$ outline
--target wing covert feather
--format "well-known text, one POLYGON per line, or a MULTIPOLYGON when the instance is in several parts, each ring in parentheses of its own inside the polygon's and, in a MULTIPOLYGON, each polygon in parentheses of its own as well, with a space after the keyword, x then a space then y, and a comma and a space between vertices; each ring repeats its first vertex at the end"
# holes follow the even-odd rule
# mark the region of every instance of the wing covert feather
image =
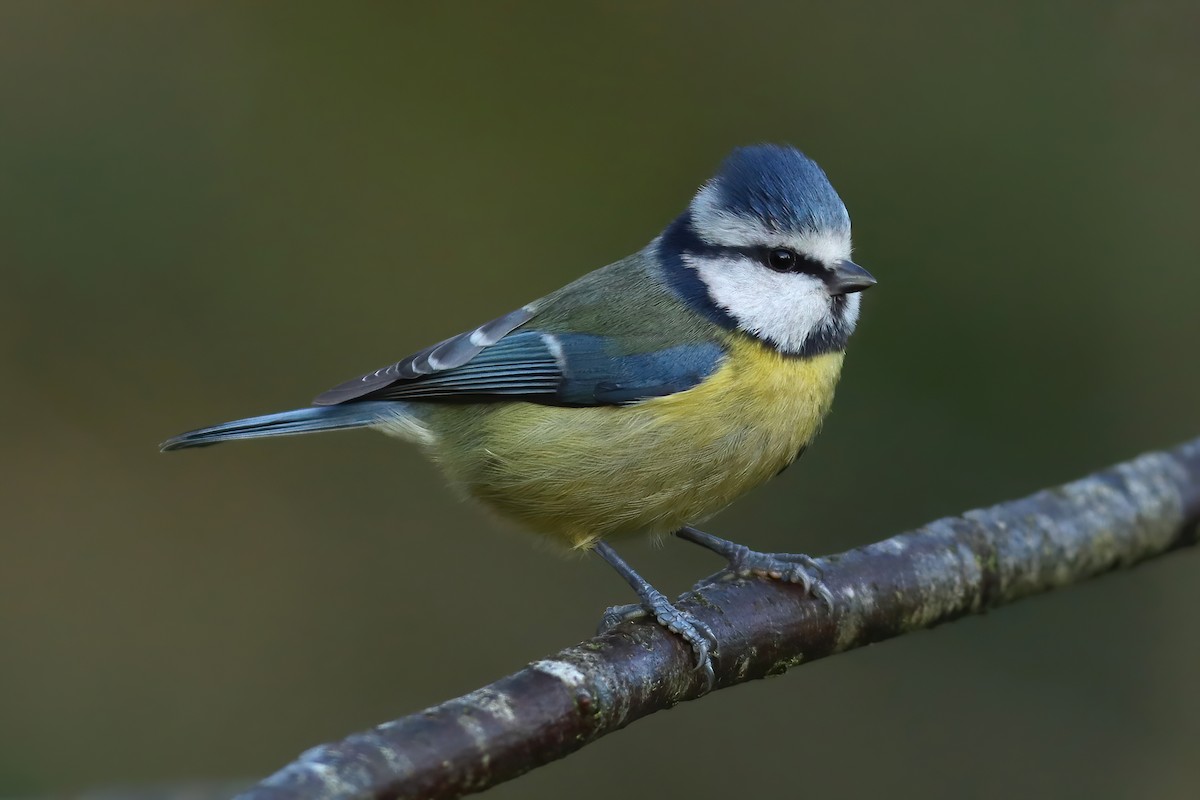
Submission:
POLYGON ((391 365, 342 384, 316 397, 314 405, 331 405, 362 400, 428 401, 510 399, 569 406, 621 405, 687 390, 714 372, 725 356, 725 347, 711 333, 711 324, 691 313, 649 272, 646 260, 636 256, 587 275, 551 295, 465 333, 444 340, 391 365))
POLYGON ((468 332, 450 338, 431 346, 393 364, 339 385, 321 394, 313 400, 313 405, 332 405, 363 398, 398 382, 416 379, 422 376, 463 366, 480 353, 532 319, 537 311, 531 306, 525 306, 468 332))

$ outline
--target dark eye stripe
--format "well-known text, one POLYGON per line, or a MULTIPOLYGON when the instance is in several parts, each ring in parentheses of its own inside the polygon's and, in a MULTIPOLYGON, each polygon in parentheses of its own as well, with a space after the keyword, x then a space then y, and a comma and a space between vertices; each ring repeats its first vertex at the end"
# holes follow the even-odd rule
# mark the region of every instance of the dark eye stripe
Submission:
MULTIPOLYGON (((740 256, 761 264, 766 268, 786 274, 807 274, 827 283, 833 278, 834 272, 822 263, 788 248, 760 246, 749 246, 743 247, 713 244, 704 241, 695 231, 689 211, 675 220, 664 234, 659 245, 659 254, 664 261, 676 269, 675 279, 685 285, 684 292, 689 296, 707 298, 707 290, 694 270, 684 268, 681 258, 691 256, 706 258, 716 258, 740 256), (794 268, 781 270, 771 266, 768 259, 773 251, 787 250, 797 256, 794 268)), ((722 324, 734 325, 732 318, 723 311, 704 305, 705 311, 719 317, 722 324)))
POLYGON ((822 263, 788 248, 758 246, 754 247, 742 247, 719 245, 712 245, 696 240, 683 249, 687 253, 699 256, 719 258, 737 255, 752 259, 775 271, 783 272, 811 274, 823 278, 830 270, 822 263), (790 253, 791 263, 787 265, 780 263, 779 267, 772 263, 772 256, 782 253, 790 253))
MULTIPOLYGON (((827 271, 824 265, 814 260, 787 248, 759 248, 757 254, 758 259, 771 269, 779 272, 812 274, 819 275, 827 271)), ((755 249, 749 248, 750 253, 753 254, 755 249)))

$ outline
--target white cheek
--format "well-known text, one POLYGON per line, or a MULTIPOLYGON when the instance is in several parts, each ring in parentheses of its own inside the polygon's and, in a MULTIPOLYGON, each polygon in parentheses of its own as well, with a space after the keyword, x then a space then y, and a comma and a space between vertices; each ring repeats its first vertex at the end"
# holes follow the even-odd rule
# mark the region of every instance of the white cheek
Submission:
MULTIPOLYGON (((736 320, 740 328, 760 338, 768 340, 785 352, 798 352, 813 332, 831 321, 830 299, 823 281, 806 274, 774 272, 753 261, 743 258, 709 258, 684 255, 686 266, 696 270, 707 288, 712 300, 736 320)), ((854 307, 857 316, 857 302, 854 307)))

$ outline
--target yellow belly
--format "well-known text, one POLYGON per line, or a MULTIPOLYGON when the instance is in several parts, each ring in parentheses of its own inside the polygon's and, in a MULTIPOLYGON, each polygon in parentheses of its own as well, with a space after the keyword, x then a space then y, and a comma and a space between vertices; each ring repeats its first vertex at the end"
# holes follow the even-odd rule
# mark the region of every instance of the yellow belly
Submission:
POLYGON ((731 341, 729 358, 711 378, 687 391, 622 407, 563 408, 524 403, 461 406, 439 420, 432 450, 453 483, 495 510, 537 532, 583 549, 602 538, 638 533, 663 534, 706 519, 789 464, 814 437, 832 401, 843 358, 841 353, 807 359, 789 358, 740 335, 731 341))

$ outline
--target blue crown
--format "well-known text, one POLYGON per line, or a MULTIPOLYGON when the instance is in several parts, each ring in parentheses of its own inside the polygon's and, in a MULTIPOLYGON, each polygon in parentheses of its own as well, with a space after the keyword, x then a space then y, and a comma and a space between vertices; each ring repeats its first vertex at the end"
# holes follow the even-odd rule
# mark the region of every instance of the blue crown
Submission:
POLYGON ((842 201, 819 166, 799 151, 789 146, 762 144, 735 149, 725 160, 713 181, 721 209, 734 214, 758 219, 777 231, 822 230, 848 230, 850 225, 848 213, 842 201))

